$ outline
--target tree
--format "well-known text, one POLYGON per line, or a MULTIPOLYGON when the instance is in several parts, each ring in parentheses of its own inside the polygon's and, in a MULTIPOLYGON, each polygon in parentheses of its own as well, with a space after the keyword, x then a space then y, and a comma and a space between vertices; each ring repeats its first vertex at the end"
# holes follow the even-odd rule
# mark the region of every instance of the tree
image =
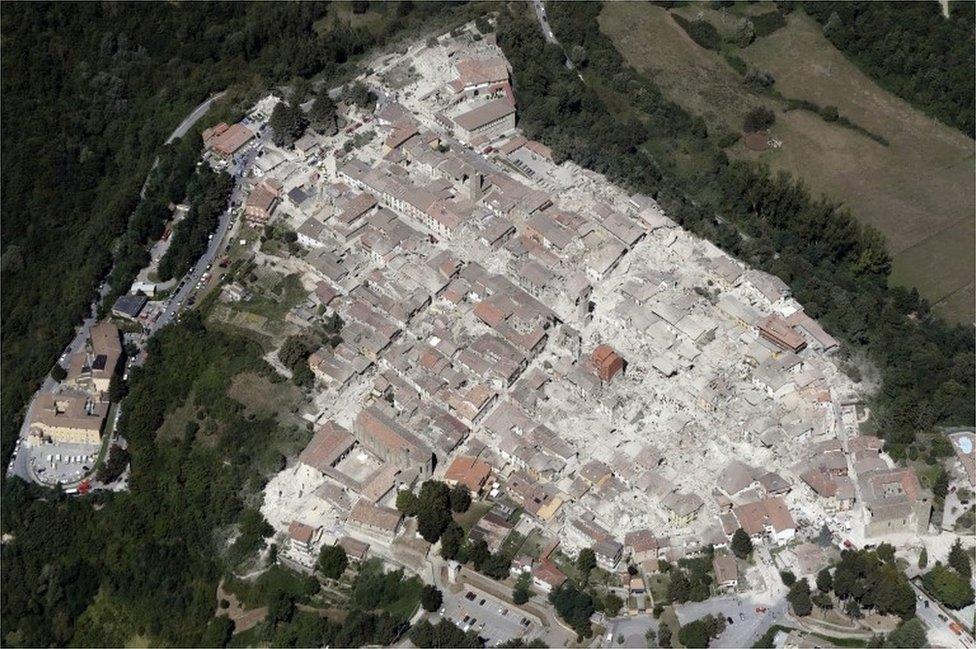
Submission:
POLYGON ((458 483, 451 489, 450 496, 451 510, 456 513, 462 513, 467 511, 471 504, 471 498, 470 493, 464 485, 458 483))
POLYGON ((928 561, 927 548, 923 547, 920 552, 918 560, 918 569, 926 569, 928 561))
POLYGON ((425 611, 432 612, 439 610, 443 601, 443 597, 441 591, 433 585, 425 584, 422 590, 420 600, 425 611))
POLYGON ((829 568, 824 568, 817 573, 816 582, 817 587, 820 591, 825 593, 831 591, 833 587, 833 579, 831 574, 829 568))
POLYGON ((963 577, 970 580, 972 576, 972 566, 969 554, 962 546, 961 539, 957 538, 950 550, 947 560, 948 565, 963 577))
POLYGON ((882 542, 877 547, 875 551, 880 559, 886 563, 894 564, 895 558, 895 547, 888 543, 882 542))
POLYGON ((845 614, 853 620, 859 619, 863 617, 863 614, 857 600, 852 598, 846 603, 844 608, 845 614))
POLYGON ((974 602, 974 592, 969 580, 964 578, 957 572, 937 562, 934 567, 923 576, 923 584, 928 592, 945 605, 953 609, 960 609, 974 602))
POLYGON ((679 640, 682 645, 689 648, 705 648, 709 646, 710 642, 710 638, 706 624, 701 620, 696 620, 688 624, 680 627, 678 637, 679 640))
POLYGON ((456 647, 463 648, 484 646, 478 639, 476 632, 472 630, 466 634, 451 621, 445 619, 434 625, 424 618, 410 629, 409 636, 410 641, 417 647, 423 649, 445 647, 456 647))
POLYGON ((801 617, 809 615, 812 611, 812 603, 810 593, 809 585, 805 577, 796 582, 792 585, 788 594, 787 599, 790 603, 795 614, 801 617))
POLYGON ((365 110, 370 111, 374 108, 378 97, 362 82, 356 81, 349 89, 347 93, 346 98, 349 102, 365 110))
POLYGON ((335 103, 329 95, 327 88, 323 88, 317 95, 311 107, 309 114, 310 125, 314 130, 323 135, 330 136, 335 135, 338 130, 338 125, 336 107, 335 103))
POLYGON ((128 392, 128 388, 127 384, 117 372, 111 376, 108 389, 108 393, 109 399, 113 402, 118 403, 125 397, 128 392))
POLYGON ((839 115, 838 110, 836 106, 829 105, 824 107, 821 112, 821 115, 824 120, 828 122, 835 122, 839 119, 839 115))
POLYGON ((348 564, 348 559, 345 551, 340 545, 331 545, 322 547, 317 566, 319 570, 326 578, 333 579, 338 579, 344 572, 348 564))
POLYGON ((408 489, 402 489, 398 491, 396 499, 396 507, 400 512, 406 516, 416 516, 418 509, 419 501, 416 495, 408 489))
POLYGON ((743 127, 745 132, 750 133, 765 130, 774 124, 775 120, 775 115, 773 111, 766 107, 761 106, 753 109, 748 113, 744 119, 743 127))
POLYGON ((465 536, 463 529, 457 524, 451 521, 445 529, 440 538, 441 547, 440 552, 441 556, 446 559, 455 559, 457 556, 464 542, 465 536))
POLYGON ((51 378, 60 383, 67 378, 67 372, 64 367, 59 364, 55 364, 50 372, 51 378))
POLYGON ((590 572, 597 566, 595 554, 592 548, 583 548, 579 553, 576 560, 576 566, 581 575, 581 579, 584 583, 588 580, 590 572))
POLYGON ((682 603, 688 600, 690 588, 690 584, 683 570, 677 569, 671 570, 671 577, 667 589, 667 596, 669 601, 673 602, 682 603))
POLYGON ((607 617, 612 618, 618 615, 623 605, 622 599, 614 593, 609 593, 603 598, 604 613, 607 617))
POLYGON ((594 601, 589 594, 578 589, 574 583, 568 581, 550 593, 549 600, 553 605, 560 617, 575 630, 580 638, 589 638, 592 634, 590 619, 595 610, 594 601))
POLYGON ((204 647, 226 647, 233 635, 235 624, 228 616, 219 615, 214 617, 208 622, 200 643, 204 647))
POLYGON ((949 483, 949 476, 944 468, 940 467, 938 475, 933 485, 933 492, 936 502, 940 504, 944 502, 945 498, 948 493, 949 483))
POLYGON ((291 147, 304 133, 308 123, 304 113, 298 106, 282 101, 276 104, 268 123, 273 131, 272 140, 275 145, 283 147, 291 147))
POLYGON ((436 543, 441 535, 452 521, 450 510, 450 490, 444 483, 433 480, 423 482, 417 505, 417 511, 418 531, 424 539, 431 543, 436 543))
POLYGON ((278 590, 271 596, 268 608, 267 619, 273 628, 279 624, 289 622, 295 614, 295 602, 293 596, 287 592, 282 590, 278 590))
POLYGON ((659 647, 671 647, 672 641, 672 632, 670 628, 667 624, 660 624, 658 631, 657 643, 659 647))
POLYGON ((753 551, 753 545, 750 536, 740 526, 734 533, 731 540, 731 549, 735 556, 741 559, 745 559, 751 555, 753 551))
POLYGON ((783 583, 785 585, 788 587, 792 587, 797 581, 795 575, 790 571, 780 571, 780 576, 783 583))
POLYGON ((100 467, 96 473, 96 480, 104 484, 110 483, 116 480, 124 471, 130 460, 129 454, 127 450, 118 444, 112 444, 109 449, 108 456, 100 467))
POLYGON ((529 573, 522 573, 518 578, 513 589, 512 597, 515 604, 520 605, 527 603, 529 600, 531 595, 530 584, 530 577, 529 573))
POLYGON ((924 627, 918 618, 913 618, 904 621, 888 635, 885 641, 885 647, 896 648, 909 648, 918 649, 928 646, 927 635, 924 627))

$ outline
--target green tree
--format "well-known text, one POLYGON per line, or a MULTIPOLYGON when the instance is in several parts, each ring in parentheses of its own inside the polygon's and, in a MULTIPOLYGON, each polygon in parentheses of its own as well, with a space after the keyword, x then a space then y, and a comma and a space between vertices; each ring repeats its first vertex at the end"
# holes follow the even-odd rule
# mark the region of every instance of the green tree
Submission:
POLYGON ((442 534, 452 521, 450 506, 450 490, 444 483, 432 480, 423 482, 417 505, 417 511, 418 531, 424 539, 431 543, 436 543, 442 534))
POLYGON ((587 582, 591 571, 595 568, 597 564, 595 554, 592 548, 583 548, 579 553, 576 560, 576 566, 580 573, 583 583, 587 582))
POLYGON ((927 548, 923 547, 920 552, 918 560, 918 569, 926 569, 928 561, 927 548))
POLYGON ((826 593, 833 589, 833 579, 831 574, 829 568, 824 568, 819 571, 816 577, 816 583, 817 587, 821 592, 826 593))
POLYGON ((604 614, 610 618, 616 617, 619 613, 623 605, 623 601, 620 597, 613 593, 608 593, 603 599, 604 614))
POLYGON ((296 608, 294 598, 291 594, 283 590, 277 590, 271 597, 268 605, 267 620, 272 627, 276 627, 280 624, 289 622, 294 615, 296 608))
POLYGON ((451 511, 458 513, 462 513, 467 511, 471 504, 471 498, 470 493, 464 485, 457 483, 451 490, 450 495, 451 511))
POLYGON ((745 559, 751 555, 753 551, 753 545, 751 539, 748 534, 740 527, 733 534, 730 547, 735 556, 741 559, 745 559))
POLYGON ((791 605, 794 613, 801 617, 809 615, 812 611, 812 601, 810 595, 810 589, 806 577, 795 582, 790 588, 787 598, 791 605))
POLYGON ((960 609, 974 602, 974 592, 969 580, 964 578, 957 572, 937 562, 934 567, 923 576, 923 583, 927 591, 931 593, 938 600, 950 608, 960 609))
POLYGON ((522 573, 517 579, 513 590, 512 597, 515 604, 520 605, 527 603, 529 601, 531 594, 530 584, 531 580, 529 573, 522 573))
POLYGON ((322 135, 331 136, 335 135, 338 131, 338 127, 336 106, 333 100, 329 97, 327 88, 323 88, 316 96, 309 113, 310 124, 313 129, 322 135))
POLYGON ((52 379, 60 383, 67 378, 67 372, 64 367, 59 364, 55 364, 52 368, 50 374, 52 379))
POLYGON ((331 545, 322 547, 317 565, 318 569, 326 578, 333 579, 338 579, 344 572, 348 564, 348 559, 345 551, 341 546, 335 545, 331 545))
POLYGON ((688 600, 690 589, 690 584, 683 570, 679 569, 675 569, 671 571, 671 578, 668 584, 667 591, 667 597, 670 602, 682 603, 688 600))
POLYGON ((943 503, 948 492, 949 484, 949 476, 944 468, 940 467, 938 475, 933 486, 933 492, 936 502, 939 504, 943 503))
POLYGON ((96 472, 96 480, 105 484, 115 481, 124 471, 130 460, 129 452, 124 448, 117 444, 112 444, 109 448, 108 456, 96 472))
POLYGON ((111 376, 109 384, 108 393, 109 399, 113 402, 118 403, 125 397, 128 392, 128 385, 117 372, 111 376))
POLYGON ((785 585, 788 587, 792 587, 797 581, 795 575, 790 571, 780 571, 780 576, 783 583, 785 585))
POLYGON ((845 614, 853 620, 859 619, 863 617, 863 614, 857 600, 853 599, 848 600, 844 608, 845 614))
POLYGON ((421 592, 421 603, 424 609, 429 612, 433 612, 439 610, 443 601, 442 592, 434 586, 429 584, 425 584, 421 592))
POLYGON ((950 550, 947 560, 948 565, 967 580, 972 578, 972 566, 970 557, 968 551, 964 549, 961 543, 961 539, 957 538, 950 550))
POLYGON ((887 636, 884 647, 894 648, 907 648, 918 649, 928 646, 927 634, 923 625, 918 618, 912 618, 903 622, 887 636))
POLYGON ((443 558, 448 559, 456 559, 464 542, 465 536, 463 528, 452 521, 447 526, 441 536, 440 540, 441 546, 440 553, 443 558))
POLYGON ((402 489, 398 491, 396 499, 396 508, 406 516, 414 516, 417 514, 419 501, 416 495, 408 489, 402 489))
POLYGON ((199 644, 204 647, 226 647, 233 635, 235 627, 235 622, 225 615, 219 615, 214 617, 208 622, 202 638, 199 644))
POLYGON ((710 642, 710 638, 707 626, 702 620, 696 620, 679 628, 678 639, 683 646, 691 648, 705 648, 709 646, 710 642))
POLYGON ((273 132, 272 140, 275 145, 283 147, 291 147, 304 133, 308 123, 304 113, 298 106, 282 101, 276 104, 268 123, 273 132))

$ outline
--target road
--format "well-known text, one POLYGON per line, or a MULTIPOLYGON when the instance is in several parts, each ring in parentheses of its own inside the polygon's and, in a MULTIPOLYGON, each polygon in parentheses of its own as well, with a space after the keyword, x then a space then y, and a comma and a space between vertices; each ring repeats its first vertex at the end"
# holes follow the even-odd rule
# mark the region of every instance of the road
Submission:
POLYGON ((175 139, 183 137, 189 130, 209 109, 214 102, 223 96, 226 92, 222 91, 215 94, 196 107, 174 130, 164 143, 169 144, 175 139))
MULTIPOLYGON (((230 198, 230 206, 221 215, 218 226, 205 252, 178 285, 177 289, 167 302, 166 309, 150 327, 146 335, 148 337, 171 322, 187 304, 188 300, 197 293, 197 285, 226 245, 227 236, 233 224, 234 206, 242 204, 244 199, 244 187, 243 178, 255 160, 257 153, 263 146, 268 137, 266 128, 244 154, 237 156, 226 171, 235 177, 235 185, 230 198)), ((145 361, 145 351, 138 355, 135 364, 140 365, 145 361)))
MULTIPOLYGON (((547 18, 546 11, 542 0, 533 0, 532 5, 536 16, 541 28, 546 41, 552 44, 559 45, 562 50, 562 47, 555 37, 547 18)), ((575 68, 573 63, 563 49, 565 60, 565 65, 567 69, 574 70, 575 68)), ((577 74, 582 82, 583 78, 578 72, 577 74)))
MULTIPOLYGON (((16 456, 10 459, 7 470, 8 477, 15 475, 29 482, 26 451, 22 452, 23 442, 27 437, 36 399, 38 395, 52 391, 59 384, 48 375, 44 379, 27 408, 20 432, 18 445, 15 450, 16 456)), ((91 327, 95 324, 98 305, 112 289, 104 279, 98 290, 98 299, 92 302, 89 314, 76 329, 75 335, 59 359, 59 363, 63 363, 70 354, 82 348, 88 339, 91 327)), ((223 95, 221 91, 201 104, 177 126, 166 141, 167 144, 178 137, 182 137, 209 109, 213 102, 223 95)))
POLYGON ((964 649, 971 649, 974 645, 973 636, 963 631, 961 637, 954 634, 949 627, 951 619, 935 600, 928 597, 921 589, 914 579, 911 583, 916 593, 917 600, 916 605, 916 615, 928 628, 928 640, 930 645, 944 647, 964 649), (940 614, 945 616, 945 620, 939 618, 940 614))

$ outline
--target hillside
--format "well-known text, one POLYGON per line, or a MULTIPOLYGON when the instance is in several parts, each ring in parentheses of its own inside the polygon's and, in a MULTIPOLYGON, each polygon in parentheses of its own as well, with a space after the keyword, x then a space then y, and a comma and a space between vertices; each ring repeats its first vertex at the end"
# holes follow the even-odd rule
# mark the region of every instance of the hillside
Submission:
POLYGON ((776 11, 771 2, 719 11, 694 6, 669 11, 649 4, 606 3, 600 17, 601 30, 609 36, 629 64, 650 74, 665 95, 685 108, 704 117, 709 124, 739 131, 746 112, 757 106, 769 106, 777 113, 770 135, 783 145, 757 154, 740 143, 727 150, 733 158, 758 160, 801 179, 813 192, 845 204, 859 221, 872 225, 885 235, 893 261, 892 281, 917 288, 939 313, 956 322, 973 321, 973 279, 976 269, 974 253, 972 139, 926 115, 879 86, 824 37, 818 23, 798 9, 785 16, 785 25, 743 47, 725 40, 715 51, 697 45, 674 19, 675 15, 691 20, 701 16, 715 26, 721 37, 731 37, 742 18, 776 11), (810 110, 790 110, 785 97, 837 108, 839 115, 887 141, 887 146, 841 124, 828 122, 810 110), (774 93, 750 88, 728 59, 738 57, 748 68, 768 71, 775 80, 774 93))

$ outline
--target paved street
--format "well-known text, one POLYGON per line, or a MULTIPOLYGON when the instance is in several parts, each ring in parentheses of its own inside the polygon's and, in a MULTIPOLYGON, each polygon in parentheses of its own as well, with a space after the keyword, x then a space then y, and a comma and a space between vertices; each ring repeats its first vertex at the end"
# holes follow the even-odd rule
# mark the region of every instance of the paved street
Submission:
POLYGON ((924 594, 917 584, 913 580, 912 585, 917 595, 916 613, 919 618, 928 628, 928 640, 931 645, 936 646, 952 648, 971 649, 974 645, 972 636, 964 631, 960 635, 956 635, 949 627, 951 619, 940 607, 938 603, 924 594), (941 614, 945 619, 940 618, 941 614))
MULTIPOLYGON (((8 476, 18 476, 26 481, 30 480, 28 468, 28 453, 23 451, 24 441, 27 437, 36 399, 39 394, 50 392, 59 384, 47 375, 27 408, 15 452, 7 467, 8 476)), ((70 354, 82 348, 88 338, 90 329, 96 322, 95 316, 99 302, 111 291, 109 286, 104 280, 98 290, 98 299, 92 302, 89 314, 76 329, 76 334, 57 361, 63 363, 70 354)), ((213 102, 224 94, 217 93, 194 109, 192 113, 177 126, 166 141, 168 143, 178 137, 182 137, 209 109, 213 102)), ((234 190, 239 191, 239 187, 234 190)))

